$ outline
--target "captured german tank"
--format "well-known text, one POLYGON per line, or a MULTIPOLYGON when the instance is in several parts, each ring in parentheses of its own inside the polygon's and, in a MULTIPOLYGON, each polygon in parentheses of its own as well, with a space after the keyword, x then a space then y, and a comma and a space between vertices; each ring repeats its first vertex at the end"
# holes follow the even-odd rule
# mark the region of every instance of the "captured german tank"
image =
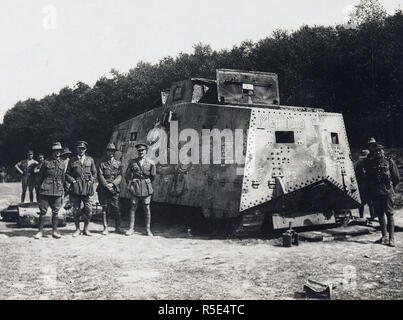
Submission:
MULTIPOLYGON (((216 80, 194 78, 174 83, 168 91, 162 93, 162 106, 139 115, 114 127, 111 141, 117 145, 125 172, 130 161, 136 157, 135 144, 146 141, 150 145, 147 156, 156 162, 157 176, 153 184, 154 189, 153 202, 182 206, 212 222, 230 221, 235 234, 250 234, 261 230, 262 226, 273 229, 327 224, 335 223, 335 213, 341 210, 356 208, 360 205, 360 197, 342 114, 325 112, 321 109, 280 105, 278 79, 276 74, 223 69, 217 69, 216 80)), ((121 198, 129 198, 126 183, 123 178, 121 198)))

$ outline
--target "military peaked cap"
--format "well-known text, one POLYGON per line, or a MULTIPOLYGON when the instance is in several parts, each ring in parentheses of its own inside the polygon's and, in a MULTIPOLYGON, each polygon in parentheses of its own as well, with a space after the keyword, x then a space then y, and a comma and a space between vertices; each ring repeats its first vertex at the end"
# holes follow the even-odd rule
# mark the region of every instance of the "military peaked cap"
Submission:
POLYGON ((61 155, 69 154, 73 154, 72 153, 67 146, 65 149, 64 147, 62 154, 61 155))
POLYGON ((77 143, 76 147, 79 148, 83 148, 87 149, 88 145, 89 144, 85 141, 77 141, 77 143))
POLYGON ((107 148, 106 146, 106 150, 112 150, 116 151, 117 150, 114 144, 115 143, 108 143, 107 148))
POLYGON ((137 143, 135 146, 136 149, 140 151, 141 150, 147 150, 148 148, 149 147, 147 143, 137 143))

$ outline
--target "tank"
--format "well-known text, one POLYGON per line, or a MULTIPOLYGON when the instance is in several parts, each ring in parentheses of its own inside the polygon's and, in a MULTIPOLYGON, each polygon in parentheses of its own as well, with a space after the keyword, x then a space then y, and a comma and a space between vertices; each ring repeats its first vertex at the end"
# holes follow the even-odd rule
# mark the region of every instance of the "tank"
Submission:
MULTIPOLYGON (((335 223, 335 214, 340 211, 356 208, 360 205, 360 197, 342 114, 326 112, 322 109, 280 105, 278 77, 272 73, 217 69, 215 79, 194 78, 173 83, 170 90, 162 93, 162 105, 115 126, 110 140, 118 147, 117 158, 121 158, 124 173, 131 160, 137 156, 135 146, 139 142, 147 142, 150 146, 147 156, 156 163, 157 176, 153 183, 154 191, 153 202, 165 206, 172 205, 181 206, 215 224, 224 221, 231 221, 233 234, 251 234, 269 228, 268 232, 294 227, 330 224, 335 223)), ((129 199, 126 182, 123 178, 121 198, 129 199)))

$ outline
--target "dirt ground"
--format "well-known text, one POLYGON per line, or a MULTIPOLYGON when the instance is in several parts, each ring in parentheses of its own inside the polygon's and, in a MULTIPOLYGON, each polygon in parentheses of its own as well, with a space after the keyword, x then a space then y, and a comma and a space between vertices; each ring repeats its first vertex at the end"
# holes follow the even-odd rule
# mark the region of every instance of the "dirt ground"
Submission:
MULTIPOLYGON (((0 299, 295 299, 299 299, 307 279, 330 282, 335 285, 334 299, 403 299, 403 232, 396 233, 397 247, 393 248, 373 243, 379 237, 379 233, 350 238, 344 241, 310 243, 305 241, 297 247, 283 248, 280 239, 269 240, 257 239, 210 239, 206 237, 188 235, 186 227, 182 225, 167 226, 162 223, 153 223, 154 237, 146 237, 140 220, 135 236, 129 237, 112 233, 106 237, 101 235, 102 226, 95 222, 92 227, 96 235, 90 238, 83 236, 72 238, 73 226, 71 222, 61 230, 63 237, 57 241, 50 236, 41 240, 32 239, 37 230, 16 228, 14 223, 0 221, 0 299)), ((15 183, 0 184, 0 209, 5 208, 9 203, 18 201, 20 185, 15 183)), ((403 226, 403 210, 398 210, 396 216, 399 224, 403 226)))

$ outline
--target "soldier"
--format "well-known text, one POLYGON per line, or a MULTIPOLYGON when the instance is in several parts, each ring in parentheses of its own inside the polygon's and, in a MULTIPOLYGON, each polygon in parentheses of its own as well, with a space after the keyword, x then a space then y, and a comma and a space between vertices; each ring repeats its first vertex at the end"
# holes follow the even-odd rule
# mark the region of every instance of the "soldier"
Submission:
POLYGON ((52 236, 57 239, 61 238, 61 236, 57 229, 58 223, 58 214, 62 205, 63 191, 64 193, 63 186, 65 175, 65 164, 60 158, 62 148, 60 143, 58 141, 52 145, 52 157, 49 159, 44 161, 39 172, 40 182, 40 202, 39 207, 40 211, 39 222, 39 232, 34 236, 37 240, 44 236, 43 226, 44 224, 44 215, 46 215, 48 207, 50 206, 52 210, 52 236))
POLYGON ((35 178, 34 176, 35 182, 35 189, 37 201, 39 202, 40 198, 40 194, 41 178, 40 173, 39 175, 42 166, 45 160, 45 159, 44 155, 40 153, 39 155, 38 153, 38 163, 33 170, 34 172, 35 178))
POLYGON ((65 163, 66 167, 66 171, 67 171, 68 165, 70 161, 70 156, 71 158, 72 153, 67 146, 65 149, 64 147, 62 154, 61 152, 61 157, 62 159, 65 163))
POLYGON ((376 243, 388 244, 393 247, 395 246, 394 237, 393 197, 394 190, 400 179, 398 170, 395 162, 391 159, 386 157, 384 153, 384 146, 378 143, 376 143, 374 147, 374 155, 364 160, 363 166, 366 173, 369 188, 368 192, 374 206, 375 213, 378 217, 382 234, 382 238, 376 243), (388 221, 388 229, 385 222, 385 221, 385 213, 388 221), (389 233, 389 241, 387 237, 387 228, 389 233))
POLYGON ((89 230, 89 225, 92 212, 92 206, 90 197, 94 195, 94 190, 93 186, 95 177, 97 172, 94 159, 86 154, 88 143, 84 141, 77 141, 77 156, 75 156, 70 160, 66 174, 66 178, 71 185, 70 196, 70 200, 73 204, 73 208, 76 230, 73 234, 73 238, 81 234, 80 229, 80 206, 82 201, 84 205, 84 228, 83 235, 92 236, 89 230))
POLYGON ((140 143, 135 146, 139 155, 129 165, 126 171, 125 178, 128 184, 128 189, 131 194, 130 224, 129 229, 126 233, 127 236, 134 234, 135 214, 139 201, 142 200, 146 219, 146 232, 148 236, 153 236, 150 229, 151 217, 150 207, 151 197, 153 193, 152 182, 156 175, 156 167, 154 163, 146 158, 146 152, 148 149, 148 145, 144 143, 140 143))
MULTIPOLYGON (((61 159, 64 161, 66 170, 67 172, 68 165, 70 161, 70 158, 72 154, 68 147, 64 148, 62 153, 61 154, 61 159)), ((66 178, 64 186, 64 190, 65 192, 64 197, 67 197, 70 190, 71 183, 70 185, 66 178)))
POLYGON ((25 159, 17 163, 15 167, 19 173, 23 175, 22 180, 22 187, 21 202, 23 203, 25 200, 25 195, 28 187, 29 191, 30 202, 33 202, 34 196, 33 197, 33 192, 35 185, 35 178, 33 170, 34 168, 38 163, 37 161, 33 159, 34 152, 30 149, 27 153, 27 159, 25 159))
POLYGON ((365 170, 363 167, 364 160, 366 159, 370 152, 371 151, 364 149, 366 150, 362 150, 359 159, 355 165, 355 170, 360 192, 362 205, 359 208, 359 213, 361 218, 365 217, 364 216, 364 210, 366 203, 368 206, 371 220, 374 220, 375 216, 374 209, 370 199, 368 195, 368 187, 369 187, 367 179, 365 170))
POLYGON ((368 157, 373 157, 371 156, 375 155, 376 151, 376 146, 377 142, 376 142, 375 138, 372 137, 368 139, 367 145, 369 152, 368 157))
POLYGON ((113 213, 115 217, 115 229, 116 233, 122 233, 120 227, 120 216, 119 201, 120 185, 122 178, 122 167, 121 162, 115 159, 114 155, 117 149, 113 143, 109 143, 106 148, 107 156, 105 161, 101 162, 98 168, 98 178, 99 184, 97 188, 98 198, 103 210, 103 223, 104 229, 102 233, 104 235, 108 235, 107 214, 113 213))
POLYGON ((0 182, 2 183, 6 182, 6 178, 7 172, 6 174, 6 169, 5 167, 1 167, 0 170, 0 182))

